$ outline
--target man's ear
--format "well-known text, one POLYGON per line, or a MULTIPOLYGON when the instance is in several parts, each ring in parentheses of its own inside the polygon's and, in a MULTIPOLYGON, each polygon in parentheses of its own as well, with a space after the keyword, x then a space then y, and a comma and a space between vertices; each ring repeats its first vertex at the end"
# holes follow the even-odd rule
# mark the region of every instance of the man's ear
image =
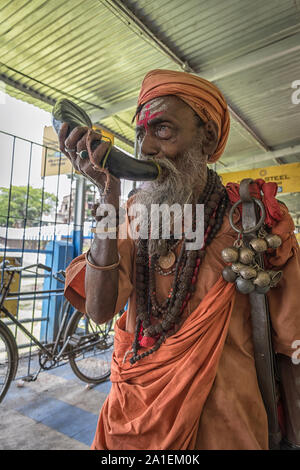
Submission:
POLYGON ((208 158, 213 155, 217 147, 218 141, 218 128, 215 122, 211 120, 209 120, 204 124, 203 129, 203 139, 202 143, 203 151, 204 154, 208 155, 208 158))

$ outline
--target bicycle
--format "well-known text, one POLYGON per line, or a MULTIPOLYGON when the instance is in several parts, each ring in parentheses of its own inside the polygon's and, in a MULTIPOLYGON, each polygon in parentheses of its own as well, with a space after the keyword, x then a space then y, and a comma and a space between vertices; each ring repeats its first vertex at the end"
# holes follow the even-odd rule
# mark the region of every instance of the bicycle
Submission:
MULTIPOLYGON (((112 332, 113 320, 101 325, 97 325, 89 318, 76 309, 71 313, 72 307, 68 300, 64 301, 59 313, 59 329, 53 342, 42 344, 4 305, 4 301, 10 297, 25 294, 21 292, 17 293, 10 293, 10 287, 16 273, 29 270, 35 267, 52 273, 51 268, 40 263, 21 267, 12 266, 7 262, 0 264, 0 269, 8 274, 7 279, 3 282, 0 294, 0 310, 27 335, 38 348, 39 364, 39 370, 33 375, 26 377, 26 381, 35 381, 42 370, 48 370, 58 366, 63 361, 68 361, 73 371, 78 378, 87 383, 98 384, 106 380, 110 375, 110 362, 113 343, 113 336, 112 332)), ((0 320, 0 403, 4 398, 17 373, 19 358, 17 343, 11 331, 4 321, 0 320)), ((65 282, 60 276, 65 277, 64 271, 60 271, 53 277, 63 283, 65 282)), ((56 294, 59 290, 54 291, 39 291, 44 294, 50 292, 56 294)))

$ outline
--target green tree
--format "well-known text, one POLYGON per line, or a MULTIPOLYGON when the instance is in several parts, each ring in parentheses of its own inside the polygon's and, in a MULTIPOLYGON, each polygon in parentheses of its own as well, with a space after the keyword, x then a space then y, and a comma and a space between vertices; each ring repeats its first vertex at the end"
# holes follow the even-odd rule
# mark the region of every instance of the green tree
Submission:
POLYGON ((47 192, 43 192, 42 189, 24 186, 12 186, 11 189, 2 187, 0 187, 0 226, 6 226, 7 222, 7 218, 9 214, 8 227, 23 227, 23 219, 27 218, 29 226, 37 226, 44 215, 48 215, 55 207, 57 199, 55 195, 47 192))

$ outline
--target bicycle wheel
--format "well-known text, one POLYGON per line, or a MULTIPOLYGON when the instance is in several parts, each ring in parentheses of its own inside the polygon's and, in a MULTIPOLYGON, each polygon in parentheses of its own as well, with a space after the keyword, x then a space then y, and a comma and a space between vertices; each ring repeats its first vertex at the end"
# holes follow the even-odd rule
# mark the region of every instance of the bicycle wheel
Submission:
POLYGON ((77 348, 84 344, 85 346, 83 351, 71 354, 69 359, 71 367, 76 376, 85 382, 97 384, 106 380, 110 375, 110 369, 113 341, 113 336, 111 332, 111 322, 102 325, 98 325, 89 318, 84 316, 81 312, 75 310, 67 326, 65 334, 64 341, 71 335, 74 340, 74 344, 73 349, 77 348))
POLYGON ((3 400, 7 392, 12 381, 15 377, 17 371, 18 363, 18 351, 17 347, 16 342, 10 330, 4 323, 0 321, 0 402, 3 400))

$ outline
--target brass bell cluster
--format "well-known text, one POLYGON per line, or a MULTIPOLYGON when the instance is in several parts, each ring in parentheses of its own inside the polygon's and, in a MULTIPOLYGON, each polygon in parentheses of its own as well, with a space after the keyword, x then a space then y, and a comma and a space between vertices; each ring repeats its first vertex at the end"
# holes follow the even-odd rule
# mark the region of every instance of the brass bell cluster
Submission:
POLYGON ((224 279, 228 282, 235 283, 237 290, 244 294, 248 294, 254 291, 264 294, 278 283, 281 278, 282 272, 271 271, 262 269, 257 262, 257 256, 270 249, 276 249, 281 245, 282 241, 278 235, 269 234, 263 231, 257 237, 252 238, 247 247, 241 239, 236 240, 233 246, 222 250, 221 256, 225 262, 230 264, 223 269, 222 274, 224 279))

